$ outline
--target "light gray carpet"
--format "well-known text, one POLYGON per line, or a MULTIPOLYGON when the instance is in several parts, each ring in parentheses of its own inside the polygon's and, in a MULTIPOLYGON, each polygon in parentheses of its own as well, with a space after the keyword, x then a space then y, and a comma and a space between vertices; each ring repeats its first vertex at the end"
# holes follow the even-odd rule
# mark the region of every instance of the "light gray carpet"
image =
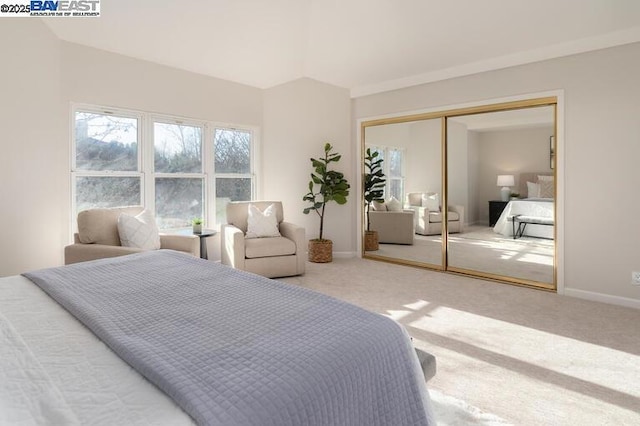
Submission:
MULTIPOLYGON (((449 265, 477 271, 547 283, 553 283, 553 265, 554 245, 552 240, 528 237, 515 239, 495 233, 491 227, 471 226, 466 229, 464 233, 449 235, 449 265)), ((369 253, 381 256, 437 265, 441 265, 442 251, 442 236, 423 236, 415 234, 414 245, 380 244, 380 249, 369 253)))
MULTIPOLYGON (((437 357, 438 373, 429 383, 429 387, 516 425, 640 425, 640 365, 639 310, 592 302, 541 291, 438 272, 368 260, 336 258, 331 264, 308 264, 305 276, 288 278, 283 281, 313 289, 395 318, 407 328, 417 347, 430 352, 437 357)), ((457 424, 483 425, 480 420, 472 418, 457 424)))

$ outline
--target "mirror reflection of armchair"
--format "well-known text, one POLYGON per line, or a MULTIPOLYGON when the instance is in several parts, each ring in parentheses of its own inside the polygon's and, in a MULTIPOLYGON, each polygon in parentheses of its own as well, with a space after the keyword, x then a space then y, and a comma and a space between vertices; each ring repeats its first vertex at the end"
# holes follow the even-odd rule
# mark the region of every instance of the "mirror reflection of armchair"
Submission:
POLYGON ((415 214, 413 210, 403 210, 399 211, 369 211, 370 230, 378 232, 378 241, 381 243, 396 244, 405 244, 410 245, 414 244, 414 216, 415 214))
MULTIPOLYGON (((415 233, 422 235, 436 235, 442 233, 442 213, 438 195, 437 193, 429 192, 421 192, 417 193, 408 193, 406 199, 405 209, 410 209, 415 212, 414 219, 414 225, 415 233)), ((448 218, 448 229, 449 233, 462 233, 464 230, 464 207, 459 205, 449 205, 447 214, 448 218)))

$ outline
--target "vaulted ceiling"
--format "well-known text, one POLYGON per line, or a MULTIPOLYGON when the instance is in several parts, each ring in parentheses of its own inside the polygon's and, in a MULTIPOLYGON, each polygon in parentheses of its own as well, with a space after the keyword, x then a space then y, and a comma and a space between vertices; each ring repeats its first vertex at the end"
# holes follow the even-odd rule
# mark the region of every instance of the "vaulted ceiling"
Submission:
POLYGON ((109 0, 101 2, 101 16, 97 18, 69 19, 43 19, 57 36, 64 40, 211 76, 262 88, 268 88, 303 76, 350 89, 353 96, 361 95, 629 43, 640 41, 640 1, 635 0, 209 0, 109 0))

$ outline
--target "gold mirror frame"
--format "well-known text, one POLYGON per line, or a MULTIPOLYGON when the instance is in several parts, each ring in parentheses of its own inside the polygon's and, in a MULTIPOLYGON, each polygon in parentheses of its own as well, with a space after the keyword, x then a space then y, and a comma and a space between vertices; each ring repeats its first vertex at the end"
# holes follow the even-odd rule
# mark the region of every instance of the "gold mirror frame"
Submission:
MULTIPOLYGON (((361 167, 360 203, 361 219, 361 254, 363 258, 411 266, 481 278, 499 282, 553 291, 557 290, 557 263, 558 255, 557 208, 554 208, 554 223, 553 266, 552 283, 541 282, 449 266, 448 261, 448 209, 442 209, 442 263, 438 265, 382 256, 365 251, 365 230, 366 222, 364 204, 364 176, 365 172, 364 161, 366 149, 365 131, 367 127, 413 122, 434 119, 441 119, 441 183, 442 205, 448 205, 448 192, 447 119, 454 117, 494 112, 508 111, 547 106, 553 106, 553 135, 550 149, 553 153, 557 153, 557 108, 558 100, 555 96, 483 105, 478 106, 399 116, 362 121, 360 125, 361 167)), ((552 168, 554 179, 554 206, 557 206, 557 167, 552 168)))

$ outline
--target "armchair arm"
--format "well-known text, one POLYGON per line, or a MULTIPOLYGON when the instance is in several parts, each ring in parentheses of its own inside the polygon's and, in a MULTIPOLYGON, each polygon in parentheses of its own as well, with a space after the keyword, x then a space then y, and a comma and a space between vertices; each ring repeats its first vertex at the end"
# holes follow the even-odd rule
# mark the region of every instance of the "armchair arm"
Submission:
POLYGON ((288 222, 280 222, 279 229, 282 236, 291 240, 296 244, 297 268, 297 273, 301 274, 305 272, 306 252, 306 235, 305 228, 288 222))
POLYGON ((227 265, 231 266, 237 269, 245 269, 245 237, 242 230, 232 225, 226 224, 221 225, 221 263, 227 265))
POLYGON ((200 257, 200 247, 199 236, 193 235, 160 234, 161 245, 161 249, 170 249, 185 252, 197 257, 200 257))
POLYGON ((117 246, 98 244, 80 244, 72 244, 65 247, 64 251, 65 265, 104 258, 121 256, 140 252, 144 251, 138 248, 117 246))
POLYGON ((460 227, 460 232, 463 232, 463 227, 465 223, 464 212, 464 206, 460 205, 450 205, 449 207, 449 211, 452 211, 458 213, 459 217, 460 227))

